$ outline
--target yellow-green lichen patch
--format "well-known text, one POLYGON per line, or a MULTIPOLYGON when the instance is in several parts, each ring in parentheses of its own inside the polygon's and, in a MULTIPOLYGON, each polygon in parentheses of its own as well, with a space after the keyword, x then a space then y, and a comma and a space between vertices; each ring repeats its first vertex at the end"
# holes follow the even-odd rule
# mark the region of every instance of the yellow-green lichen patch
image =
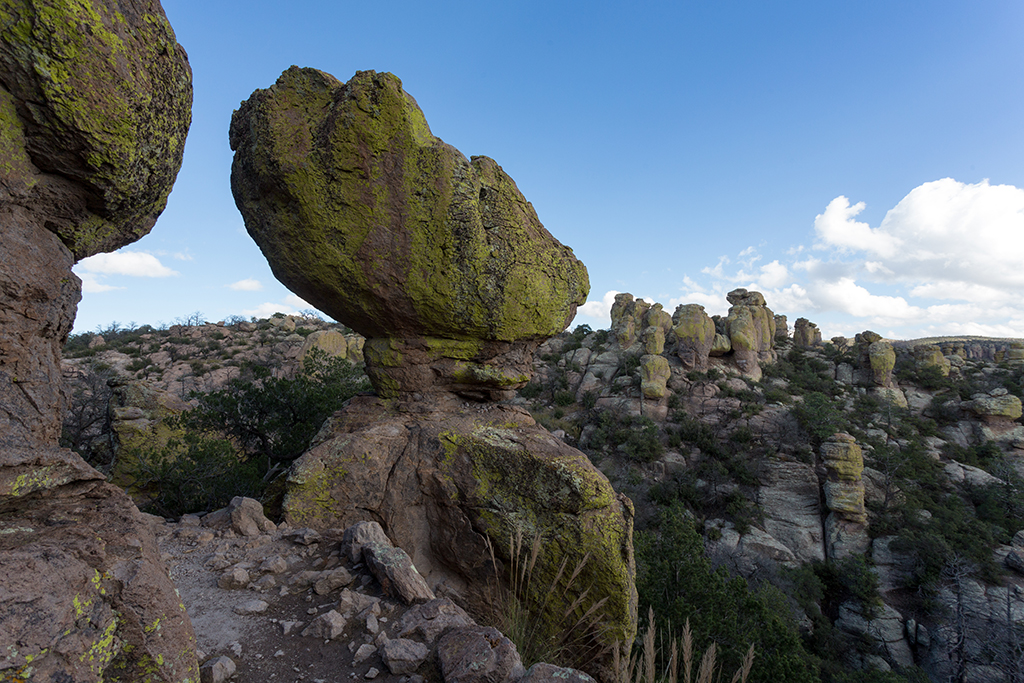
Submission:
POLYGON ((40 490, 55 488, 73 481, 76 476, 66 467, 58 465, 44 465, 16 475, 11 479, 4 481, 0 480, 0 496, 8 496, 19 497, 40 490))
POLYGON ((532 578, 528 599, 544 609, 544 616, 537 618, 557 629, 565 624, 567 610, 574 619, 601 600, 607 600, 599 610, 602 627, 591 635, 608 647, 616 640, 630 643, 635 632, 635 594, 632 549, 632 514, 622 507, 606 478, 593 468, 582 453, 559 447, 554 439, 542 431, 495 425, 476 426, 469 435, 446 431, 439 436, 443 453, 438 469, 460 486, 459 503, 475 511, 475 526, 489 536, 497 552, 506 562, 518 536, 528 548, 538 535, 543 549, 532 578), (572 601, 586 589, 588 595, 575 610, 570 610, 572 601), (471 477, 459 473, 468 461, 471 477))

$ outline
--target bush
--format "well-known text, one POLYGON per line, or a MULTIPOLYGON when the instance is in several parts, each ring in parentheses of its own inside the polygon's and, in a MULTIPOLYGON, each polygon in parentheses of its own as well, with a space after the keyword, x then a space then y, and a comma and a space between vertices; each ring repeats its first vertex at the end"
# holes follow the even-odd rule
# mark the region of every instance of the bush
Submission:
POLYGON ((203 394, 195 392, 191 397, 199 401, 197 407, 181 415, 180 424, 187 429, 201 433, 213 433, 229 439, 239 447, 246 459, 263 459, 268 469, 275 462, 292 460, 304 452, 326 419, 347 400, 358 393, 370 389, 362 367, 339 358, 331 357, 319 349, 313 349, 304 361, 303 371, 294 379, 274 378, 264 367, 250 367, 248 378, 240 377, 232 380, 225 389, 203 394))
POLYGON ((234 496, 260 497, 265 487, 262 477, 263 471, 258 462, 243 458, 227 440, 206 437, 192 432, 177 440, 172 440, 162 449, 135 450, 129 458, 137 463, 129 474, 135 480, 132 487, 155 495, 146 509, 161 516, 174 517, 193 512, 211 511, 226 506, 234 496))
POLYGON ((575 402, 575 398, 572 392, 565 390, 555 391, 554 400, 555 405, 563 407, 571 405, 575 402))
POLYGON ((849 428, 847 420, 842 410, 833 399, 823 393, 815 391, 805 395, 803 401, 795 406, 792 411, 794 416, 815 442, 816 447, 829 437, 839 431, 844 431, 849 428))

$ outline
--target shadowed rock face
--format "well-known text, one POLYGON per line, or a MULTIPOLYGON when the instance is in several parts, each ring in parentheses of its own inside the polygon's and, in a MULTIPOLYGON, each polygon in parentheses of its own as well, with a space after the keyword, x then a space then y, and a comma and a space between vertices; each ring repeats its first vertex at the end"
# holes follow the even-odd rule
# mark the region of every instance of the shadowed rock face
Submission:
POLYGON ((128 497, 72 452, 57 447, 65 398, 60 369, 60 349, 72 327, 82 283, 70 270, 75 260, 127 244, 147 233, 163 208, 179 166, 190 117, 192 73, 158 2, 142 0, 62 2, 14 0, 0 4, 0 260, 0 644, 0 671, 4 680, 119 681, 198 679, 192 628, 159 557, 152 531, 128 497))
POLYGON ((487 156, 470 159, 432 135, 422 112, 395 75, 360 71, 346 84, 318 70, 292 67, 269 89, 256 91, 233 116, 230 137, 233 151, 232 188, 249 233, 260 246, 278 278, 301 297, 367 337, 366 360, 371 378, 381 395, 442 389, 489 398, 503 398, 528 380, 530 358, 538 342, 565 329, 590 288, 585 266, 543 228, 533 209, 507 174, 487 156))
POLYGON ((164 206, 181 163, 191 110, 191 73, 184 50, 179 45, 157 0, 96 1, 67 3, 56 0, 11 0, 0 9, 0 151, 6 163, 0 169, 0 186, 10 202, 29 207, 38 224, 57 234, 77 260, 104 251, 111 251, 147 235, 164 206))

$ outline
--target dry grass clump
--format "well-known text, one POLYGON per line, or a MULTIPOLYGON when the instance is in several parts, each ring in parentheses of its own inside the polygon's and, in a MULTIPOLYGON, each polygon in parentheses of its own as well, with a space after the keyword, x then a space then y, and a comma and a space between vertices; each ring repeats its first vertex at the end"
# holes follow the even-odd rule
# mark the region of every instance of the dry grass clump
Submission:
MULTIPOLYGON (((489 621, 514 643, 525 666, 540 662, 586 670, 600 659, 607 662, 608 646, 598 646, 594 636, 601 633, 600 611, 608 598, 596 601, 581 615, 576 614, 591 590, 578 585, 579 578, 590 557, 588 552, 570 572, 565 559, 551 581, 541 590, 534 584, 538 579, 535 572, 542 547, 541 535, 536 535, 527 549, 522 531, 518 530, 510 536, 508 552, 507 585, 502 585, 493 546, 488 542, 496 583, 482 601, 489 621), (556 623, 551 622, 551 607, 565 605, 555 616, 556 623)), ((711 644, 697 663, 691 629, 687 619, 680 638, 669 637, 667 643, 658 641, 652 608, 648 615, 648 627, 640 643, 632 648, 634 653, 625 662, 618 642, 612 647, 612 666, 618 683, 722 683, 717 644, 711 644), (662 656, 664 670, 658 671, 659 651, 662 656)), ((729 683, 746 683, 753 664, 754 649, 752 645, 729 683)))
MULTIPOLYGON (((685 623, 682 635, 678 642, 670 637, 668 657, 664 671, 657 671, 658 650, 653 608, 648 613, 648 627, 640 646, 627 662, 621 660, 616 648, 614 667, 621 683, 679 683, 680 649, 682 656, 682 683, 720 683, 722 674, 717 661, 717 645, 713 642, 704 653, 694 675, 694 646, 689 621, 685 623)), ((754 647, 752 643, 739 668, 734 674, 730 683, 746 683, 752 667, 754 656, 754 647)))
POLYGON ((529 549, 525 546, 523 530, 517 530, 510 537, 508 552, 507 586, 502 587, 494 549, 488 541, 492 564, 495 568, 496 584, 488 594, 487 605, 490 621, 515 644, 525 667, 540 662, 582 668, 600 658, 606 652, 595 641, 594 635, 601 632, 600 613, 608 597, 593 602, 581 615, 576 614, 588 597, 591 588, 578 585, 580 576, 591 557, 588 552, 571 570, 564 558, 554 577, 543 588, 536 585, 539 580, 535 573, 542 546, 540 534, 535 535, 529 549), (555 615, 552 623, 552 609, 564 604, 555 615))

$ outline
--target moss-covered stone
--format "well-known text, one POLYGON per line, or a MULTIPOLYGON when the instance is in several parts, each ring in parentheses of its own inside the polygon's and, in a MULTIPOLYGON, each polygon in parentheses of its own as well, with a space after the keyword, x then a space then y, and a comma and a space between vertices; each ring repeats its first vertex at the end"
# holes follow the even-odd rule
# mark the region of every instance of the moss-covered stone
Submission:
POLYGON ((114 8, 95 0, 7 0, 0 4, 0 80, 6 89, 0 96, 0 114, 5 132, 0 135, 0 171, 5 185, 30 199, 35 212, 46 215, 46 222, 78 259, 128 244, 147 233, 164 207, 181 162, 191 111, 191 73, 184 50, 179 46, 159 4, 151 0, 114 8), (27 165, 26 155, 35 161, 27 165))
POLYGON ((890 343, 882 340, 870 342, 867 352, 874 383, 881 387, 892 387, 892 372, 895 365, 896 357, 895 351, 890 343))
POLYGON ((671 376, 671 369, 667 359, 659 355, 648 354, 641 357, 640 361, 641 379, 641 391, 646 398, 653 399, 660 399, 667 395, 667 382, 671 376))
POLYGON ((676 346, 676 353, 687 369, 694 369, 702 371, 707 368, 707 360, 711 352, 715 337, 715 327, 714 323, 703 307, 697 304, 678 305, 672 317, 674 325, 673 331, 677 341, 676 346))
POLYGON ((585 267, 543 228, 533 209, 494 160, 477 156, 471 160, 432 135, 420 108, 393 74, 365 71, 344 84, 321 71, 292 67, 269 89, 256 91, 232 117, 231 145, 235 152, 231 185, 250 234, 263 250, 277 278, 309 302, 370 338, 427 336, 450 339, 510 341, 547 338, 562 331, 585 300, 589 285, 585 267))
POLYGON ((864 466, 862 450, 851 435, 844 433, 837 433, 823 443, 820 450, 826 469, 828 480, 825 485, 824 490, 827 507, 843 520, 851 523, 862 524, 868 520, 864 503, 864 485, 862 479, 864 466))
POLYGON ((441 581, 460 591, 469 584, 494 579, 488 543, 502 563, 508 563, 517 534, 528 547, 538 535, 543 547, 531 584, 539 622, 553 629, 566 621, 565 611, 573 599, 587 589, 586 597, 569 618, 570 623, 597 604, 598 623, 587 632, 610 656, 610 645, 631 643, 635 634, 636 604, 632 542, 633 507, 583 455, 537 425, 525 410, 502 404, 472 408, 450 396, 412 405, 363 396, 355 398, 324 427, 316 445, 296 462, 290 473, 283 514, 290 524, 339 529, 360 520, 378 520, 393 541, 411 556, 415 565, 432 587, 441 581), (546 603, 538 596, 554 584, 555 594, 546 603), (582 563, 581 572, 571 580, 571 572, 582 563), (564 573, 555 580, 564 562, 564 573))

